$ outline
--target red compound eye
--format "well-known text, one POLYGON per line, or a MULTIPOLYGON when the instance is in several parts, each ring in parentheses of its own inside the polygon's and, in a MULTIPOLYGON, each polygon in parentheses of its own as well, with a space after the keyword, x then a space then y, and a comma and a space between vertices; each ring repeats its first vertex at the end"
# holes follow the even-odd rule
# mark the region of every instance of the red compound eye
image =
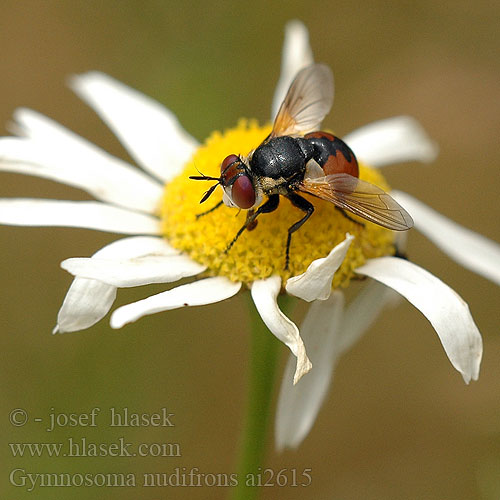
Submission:
POLYGON ((231 197, 234 204, 243 209, 247 209, 251 208, 254 204, 256 199, 255 191, 250 178, 246 175, 242 175, 236 179, 232 187, 232 195, 231 197))
POLYGON ((224 159, 221 165, 221 173, 225 173, 224 172, 228 167, 230 165, 233 163, 241 161, 237 155, 231 154, 224 159))

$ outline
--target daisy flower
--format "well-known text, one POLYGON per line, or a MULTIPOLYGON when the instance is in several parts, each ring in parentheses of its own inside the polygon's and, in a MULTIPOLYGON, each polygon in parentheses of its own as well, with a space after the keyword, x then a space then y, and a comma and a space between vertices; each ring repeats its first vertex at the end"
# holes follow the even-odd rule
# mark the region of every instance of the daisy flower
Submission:
MULTIPOLYGON (((298 220, 297 209, 284 201, 274 213, 260 218, 257 228, 243 233, 229 252, 226 248, 245 221, 245 214, 224 206, 200 217, 200 201, 207 186, 188 178, 200 172, 207 176, 219 177, 221 161, 230 153, 246 154, 260 144, 271 131, 271 126, 244 119, 223 133, 215 132, 201 145, 182 128, 177 118, 160 104, 104 74, 93 72, 71 78, 70 87, 101 116, 141 169, 112 156, 44 116, 24 108, 14 113, 13 137, 0 138, 0 170, 43 177, 77 187, 91 194, 97 201, 72 201, 8 198, 0 199, 0 224, 80 227, 125 235, 88 258, 70 258, 60 265, 75 277, 60 309, 54 334, 87 329, 106 316, 114 302, 118 288, 190 279, 168 290, 116 309, 111 316, 111 326, 117 329, 144 316, 177 308, 210 304, 230 298, 244 288, 249 288, 256 308, 267 328, 290 349, 294 360, 288 365, 280 396, 276 428, 278 447, 296 446, 309 431, 325 395, 336 360, 363 333, 389 299, 391 288, 409 300, 427 317, 435 329, 450 360, 467 382, 478 377, 482 351, 481 337, 464 301, 440 280, 411 262, 393 256, 402 246, 391 231, 369 222, 361 225, 339 213, 331 203, 317 201, 312 219, 293 235, 289 265, 284 266, 287 229, 298 220), (300 330, 280 309, 276 298, 281 292, 313 303, 300 330), (365 290, 345 309, 341 289, 359 277, 368 277, 365 290)), ((377 167, 404 161, 432 161, 437 149, 417 122, 409 117, 397 117, 363 127, 344 138, 360 161, 360 178, 389 192, 390 188, 377 167)), ((391 195, 413 215, 415 226, 458 262, 500 283, 499 246, 451 222, 407 194, 391 191, 391 195)), ((276 113, 296 73, 314 61, 305 26, 298 22, 287 24, 280 80, 274 95, 272 117, 276 113)))

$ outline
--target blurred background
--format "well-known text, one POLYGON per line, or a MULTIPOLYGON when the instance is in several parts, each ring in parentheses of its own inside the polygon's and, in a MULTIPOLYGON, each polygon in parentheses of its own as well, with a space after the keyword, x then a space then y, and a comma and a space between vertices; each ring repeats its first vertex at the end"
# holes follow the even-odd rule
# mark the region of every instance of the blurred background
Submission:
MULTIPOLYGON (((279 70, 284 24, 295 17, 308 25, 315 59, 331 65, 336 77, 335 107, 324 124, 341 136, 366 122, 401 114, 415 115, 441 147, 436 164, 393 166, 383 170, 390 184, 412 194, 449 217, 499 242, 500 70, 498 26, 500 3, 483 0, 474 3, 460 1, 256 2, 144 1, 3 1, 0 22, 0 122, 3 136, 14 108, 24 106, 39 110, 121 158, 130 158, 94 113, 79 101, 64 84, 68 75, 96 69, 107 73, 161 101, 177 114, 185 128, 201 142, 211 131, 233 126, 240 117, 254 117, 266 122, 279 70)), ((154 315, 114 332, 105 320, 84 332, 53 336, 51 332, 71 278, 58 265, 66 257, 89 256, 116 236, 77 229, 1 227, 0 306, 1 338, 1 498, 74 499, 224 499, 230 492, 224 488, 35 488, 34 492, 9 484, 9 473, 18 467, 32 474, 43 472, 93 473, 122 472, 172 472, 177 468, 212 473, 234 473, 244 405, 249 338, 246 301, 240 296, 220 304, 154 315), (7 442, 63 442, 69 437, 96 442, 180 443, 181 458, 13 458, 7 442), (15 429, 7 417, 13 408, 25 408, 31 418, 57 413, 89 413, 94 406, 102 409, 98 427, 45 430, 45 424, 33 422, 15 429), (175 414, 173 428, 154 427, 114 429, 107 426, 109 408, 154 413, 164 407, 175 414)), ((382 316, 369 333, 340 361, 328 399, 310 435, 298 450, 277 454, 270 445, 266 466, 275 470, 312 468, 310 487, 263 488, 262 499, 500 499, 500 381, 499 288, 454 263, 414 230, 409 241, 409 257, 444 280, 467 301, 485 341, 481 379, 467 387, 448 361, 431 326, 408 302, 382 316)), ((2 173, 0 183, 0 196, 88 199, 82 192, 47 181, 2 173)), ((159 286, 119 291, 117 305, 127 303, 165 289, 159 286)), ((297 308, 293 320, 300 321, 305 309, 297 308)), ((282 363, 288 353, 282 345, 282 363)))

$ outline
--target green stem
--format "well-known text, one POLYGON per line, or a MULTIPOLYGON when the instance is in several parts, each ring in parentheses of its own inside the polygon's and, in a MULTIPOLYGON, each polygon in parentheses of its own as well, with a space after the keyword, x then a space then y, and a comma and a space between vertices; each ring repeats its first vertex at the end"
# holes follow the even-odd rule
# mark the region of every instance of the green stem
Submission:
POLYGON ((259 491, 258 486, 247 486, 247 479, 254 480, 253 484, 257 484, 258 479, 262 474, 263 463, 265 458, 269 424, 271 420, 270 412, 279 353, 280 343, 273 334, 269 331, 257 312, 253 301, 249 298, 249 303, 251 331, 251 346, 246 415, 242 437, 238 474, 238 484, 232 491, 232 500, 252 500, 257 498, 259 491))

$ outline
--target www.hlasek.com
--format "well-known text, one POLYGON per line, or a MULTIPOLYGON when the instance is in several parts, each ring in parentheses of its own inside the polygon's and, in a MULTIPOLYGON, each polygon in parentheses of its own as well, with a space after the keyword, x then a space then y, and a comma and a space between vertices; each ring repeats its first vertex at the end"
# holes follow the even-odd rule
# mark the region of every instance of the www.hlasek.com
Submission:
POLYGON ((258 469, 257 473, 250 473, 241 478, 235 473, 203 473, 196 467, 189 469, 185 467, 177 467, 172 472, 135 474, 130 472, 126 473, 31 473, 22 468, 13 469, 10 473, 9 478, 11 486, 22 488, 29 492, 33 491, 38 488, 51 487, 103 487, 107 488, 120 487, 236 487, 242 480, 248 487, 307 487, 312 483, 311 468, 306 468, 302 470, 284 468, 278 471, 271 469, 258 469))
POLYGON ((11 454, 15 457, 182 457, 180 443, 143 443, 135 444, 125 441, 124 437, 119 438, 113 442, 96 442, 89 440, 85 437, 77 438, 70 437, 63 442, 31 443, 9 443, 11 454))

